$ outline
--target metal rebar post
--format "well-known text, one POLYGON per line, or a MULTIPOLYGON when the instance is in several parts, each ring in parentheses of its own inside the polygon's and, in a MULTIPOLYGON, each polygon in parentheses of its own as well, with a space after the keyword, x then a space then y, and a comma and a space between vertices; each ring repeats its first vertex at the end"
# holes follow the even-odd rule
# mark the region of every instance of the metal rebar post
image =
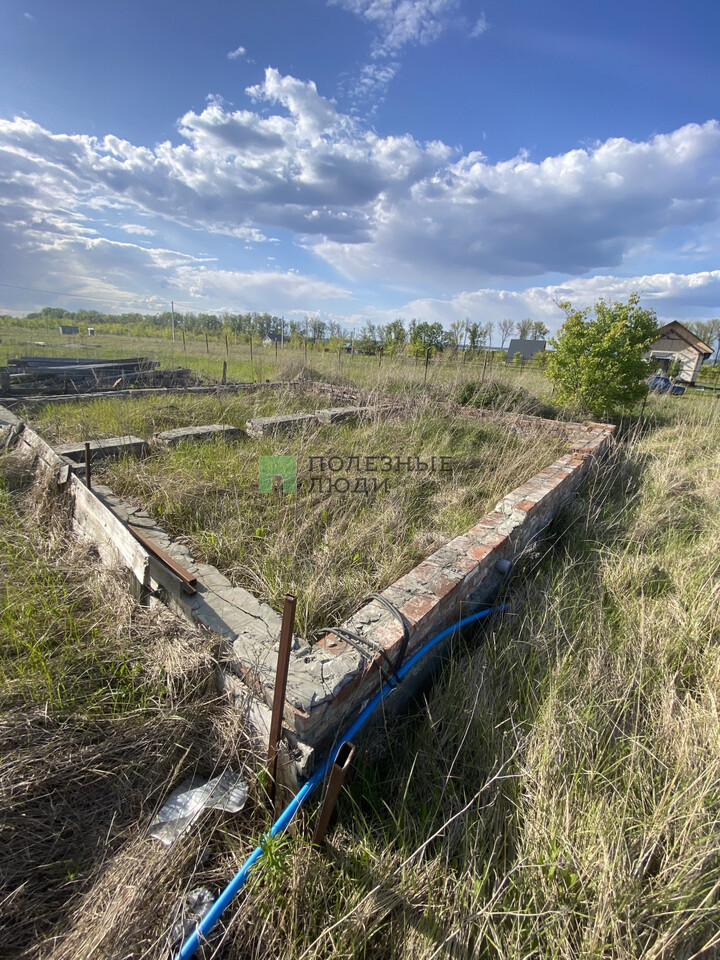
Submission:
POLYGON ((292 642, 297 599, 294 595, 286 594, 285 598, 276 672, 268 752, 268 769, 270 776, 270 783, 269 787, 271 803, 275 803, 278 759, 278 748, 282 733, 282 727, 290 654, 292 642))
POLYGON ((312 839, 313 845, 320 845, 324 840, 331 817, 344 781, 345 776, 355 751, 355 745, 347 740, 339 749, 334 762, 331 768, 329 782, 321 810, 312 839))

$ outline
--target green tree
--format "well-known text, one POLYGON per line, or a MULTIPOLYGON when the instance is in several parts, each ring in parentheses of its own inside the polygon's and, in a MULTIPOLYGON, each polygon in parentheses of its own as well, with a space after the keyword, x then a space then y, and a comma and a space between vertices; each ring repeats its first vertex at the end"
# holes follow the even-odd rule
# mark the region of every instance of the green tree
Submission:
POLYGON ((424 356, 427 350, 430 350, 431 357, 435 352, 442 351, 445 344, 445 332, 441 324, 437 322, 430 324, 425 321, 416 324, 412 331, 410 346, 410 353, 414 356, 424 356))
POLYGON ((530 333, 532 340, 544 340, 550 332, 548 327, 541 321, 533 321, 530 333))
POLYGON ((517 323, 518 338, 523 339, 529 339, 533 325, 533 321, 529 318, 525 318, 517 323))
POLYGON ((448 345, 456 352, 460 347, 465 330, 466 320, 456 320, 451 322, 450 329, 448 336, 448 345))
POLYGON ((390 355, 395 355, 404 345, 407 339, 407 335, 402 318, 396 318, 394 321, 384 326, 383 331, 384 347, 384 351, 390 355))
POLYGON ((648 388, 645 379, 649 371, 649 364, 642 358, 657 336, 658 326, 655 311, 639 308, 639 294, 633 293, 626 303, 619 301, 610 304, 601 299, 591 308, 574 311, 568 302, 560 305, 567 316, 556 339, 549 341, 554 350, 547 360, 547 374, 555 386, 559 402, 578 408, 595 416, 612 415, 621 410, 629 409, 645 396, 648 388))
POLYGON ((469 329, 469 347, 473 352, 484 344, 485 332, 484 327, 481 327, 477 322, 473 322, 469 329))
POLYGON ((355 347, 358 352, 369 355, 375 354, 379 348, 377 336, 377 330, 375 326, 371 321, 367 321, 361 330, 355 342, 355 347))

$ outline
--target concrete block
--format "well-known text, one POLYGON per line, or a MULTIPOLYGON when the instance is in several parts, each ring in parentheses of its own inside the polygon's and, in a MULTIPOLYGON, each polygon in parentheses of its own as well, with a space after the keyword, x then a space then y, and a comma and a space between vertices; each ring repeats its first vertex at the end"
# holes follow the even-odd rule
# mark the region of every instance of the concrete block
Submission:
POLYGON ((246 424, 246 432, 250 437, 259 438, 279 432, 292 435, 303 429, 317 426, 318 422, 313 414, 290 414, 281 416, 267 417, 258 417, 248 420, 246 424))
POLYGON ((352 422, 365 417, 372 416, 374 411, 372 407, 338 407, 316 410, 315 415, 319 423, 324 425, 345 422, 352 422))
MULTIPOLYGON (((90 449, 93 462, 99 459, 113 458, 125 455, 141 457, 148 449, 146 441, 134 436, 123 436, 90 441, 90 449)), ((69 443, 57 445, 53 448, 57 454, 67 458, 77 463, 83 463, 85 456, 85 442, 81 443, 69 443)))
POLYGON ((240 428, 224 424, 206 425, 176 428, 158 433, 153 436, 153 440, 161 444, 171 447, 179 445, 183 441, 201 442, 218 438, 226 440, 237 440, 244 434, 240 428))

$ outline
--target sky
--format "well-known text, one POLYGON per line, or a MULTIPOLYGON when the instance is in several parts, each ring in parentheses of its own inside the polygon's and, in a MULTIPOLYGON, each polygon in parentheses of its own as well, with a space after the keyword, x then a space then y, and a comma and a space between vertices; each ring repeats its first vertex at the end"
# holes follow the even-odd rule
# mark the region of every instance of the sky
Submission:
POLYGON ((625 299, 633 291, 664 320, 697 320, 720 316, 720 4, 704 0, 360 0, 101 0, 4 0, 0 17, 0 312, 23 313, 46 306, 149 313, 175 308, 200 312, 269 312, 291 319, 314 315, 353 327, 401 318, 443 322, 533 318, 557 330, 563 318, 560 301, 582 308, 599 299, 625 299))

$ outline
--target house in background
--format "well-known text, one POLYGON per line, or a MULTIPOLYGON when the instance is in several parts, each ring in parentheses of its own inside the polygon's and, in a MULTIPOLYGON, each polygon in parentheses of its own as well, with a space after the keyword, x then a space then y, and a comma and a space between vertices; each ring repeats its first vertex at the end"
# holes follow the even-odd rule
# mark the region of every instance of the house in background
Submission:
POLYGON ((76 325, 68 325, 62 324, 58 327, 61 334, 68 335, 75 335, 79 333, 79 327, 76 325))
POLYGON ((703 362, 711 357, 713 353, 712 348, 679 322, 673 321, 660 328, 658 338, 651 346, 644 359, 657 361, 657 371, 667 374, 672 363, 677 360, 680 362, 680 370, 675 380, 687 384, 694 384, 699 370, 703 362))
POLYGON ((543 340, 535 340, 513 339, 509 345, 506 358, 506 363, 513 363, 516 354, 520 353, 524 362, 532 360, 535 355, 545 350, 547 343, 543 340))

